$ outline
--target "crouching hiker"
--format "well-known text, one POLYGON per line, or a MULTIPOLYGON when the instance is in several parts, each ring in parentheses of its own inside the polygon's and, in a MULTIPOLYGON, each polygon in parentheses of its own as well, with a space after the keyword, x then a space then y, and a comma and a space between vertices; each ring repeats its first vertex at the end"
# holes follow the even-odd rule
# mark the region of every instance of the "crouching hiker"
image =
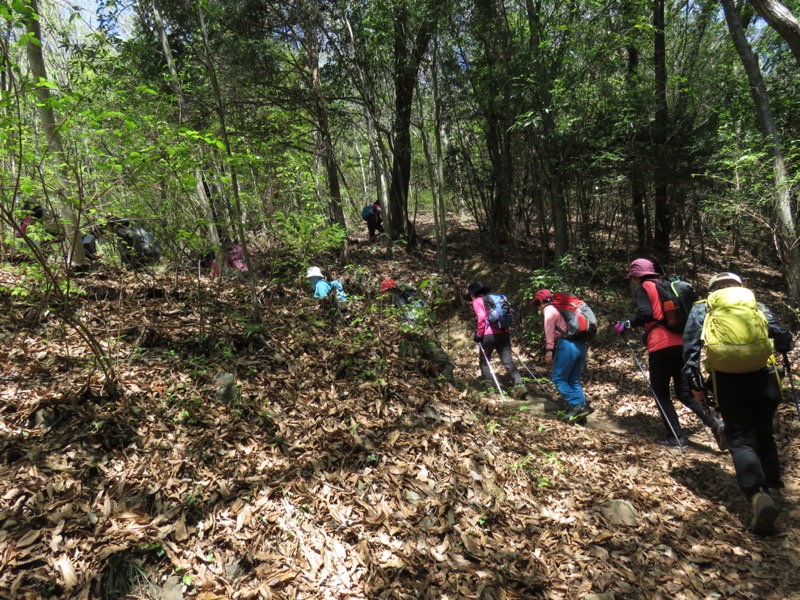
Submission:
POLYGON ((515 393, 522 393, 526 391, 522 382, 522 378, 512 358, 510 327, 513 316, 505 295, 491 295, 491 289, 477 281, 470 284, 465 295, 465 299, 471 299, 472 307, 477 319, 476 332, 473 339, 479 346, 479 364, 483 380, 490 385, 494 382, 498 386, 498 391, 502 392, 490 363, 491 354, 496 350, 508 374, 513 380, 515 393))
POLYGON ((338 280, 326 281, 320 268, 316 266, 311 266, 307 271, 307 279, 314 293, 314 297, 318 299, 324 299, 328 297, 332 290, 334 290, 334 296, 338 302, 346 302, 347 298, 344 292, 342 284, 338 280))
MULTIPOLYGON (((582 423, 592 411, 587 402, 581 382, 581 378, 586 361, 587 351, 585 340, 575 332, 573 340, 568 334, 569 328, 566 319, 555 303, 555 296, 550 290, 542 288, 535 293, 532 306, 542 313, 545 341, 545 364, 552 367, 551 380, 569 407, 563 415, 564 421, 582 423)), ((565 300, 572 299, 574 313, 578 307, 578 303, 586 305, 573 296, 565 296, 565 300)), ((584 336, 593 335, 589 330, 589 322, 584 318, 584 336)), ((594 330, 596 333, 596 320, 594 320, 594 330)))
POLYGON ((152 233, 142 227, 131 226, 128 219, 110 218, 107 222, 107 229, 116 236, 120 254, 123 265, 135 270, 151 264, 155 264, 160 260, 161 250, 152 233))
POLYGON ((739 487, 751 505, 753 513, 750 525, 752 531, 765 534, 776 533, 775 523, 784 486, 781 478, 779 456, 773 433, 773 419, 781 399, 781 390, 772 350, 771 337, 777 352, 786 353, 793 348, 792 332, 781 326, 767 307, 757 302, 753 293, 742 286, 742 279, 734 273, 724 272, 714 275, 709 282, 709 295, 705 301, 696 303, 690 312, 683 339, 684 372, 698 401, 705 395, 705 382, 699 372, 701 352, 705 347, 705 366, 710 375, 711 386, 725 425, 724 431, 732 457, 739 487))
POLYGON ((380 294, 391 294, 393 306, 403 317, 408 325, 413 327, 418 320, 431 319, 430 307, 413 287, 407 285, 400 287, 392 278, 387 278, 380 284, 380 294))

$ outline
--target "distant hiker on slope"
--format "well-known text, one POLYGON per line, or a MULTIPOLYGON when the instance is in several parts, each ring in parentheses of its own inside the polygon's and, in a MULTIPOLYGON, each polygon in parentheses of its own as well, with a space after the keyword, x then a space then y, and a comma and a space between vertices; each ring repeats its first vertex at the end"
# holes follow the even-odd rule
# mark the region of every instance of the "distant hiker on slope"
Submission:
POLYGON ((384 233, 384 229, 382 223, 382 213, 379 200, 373 203, 374 204, 363 206, 361 217, 367 224, 370 242, 376 237, 376 231, 380 233, 384 233))
POLYGON ((753 512, 750 528, 753 532, 768 534, 776 532, 775 524, 784 485, 781 479, 778 450, 773 436, 773 419, 781 399, 781 389, 769 338, 773 338, 775 351, 782 353, 790 352, 793 347, 792 333, 781 326, 768 308, 755 300, 753 293, 742 286, 742 279, 734 273, 724 272, 714 275, 709 282, 709 295, 706 300, 695 304, 690 313, 683 340, 684 373, 693 389, 693 393, 698 400, 705 394, 705 383, 699 370, 701 351, 705 346, 705 365, 710 374, 711 387, 721 412, 739 486, 751 505, 753 512))
POLYGON ((477 281, 470 284, 465 295, 465 299, 471 299, 472 307, 477 319, 477 325, 474 340, 479 346, 479 363, 483 379, 490 384, 495 379, 490 362, 491 355, 496 350, 508 374, 512 377, 516 392, 525 392, 521 375, 512 358, 510 327, 513 316, 505 296, 490 294, 492 290, 477 281))
POLYGON ((532 305, 542 314, 545 337, 545 364, 552 365, 551 380, 569 407, 562 419, 568 422, 580 422, 593 411, 587 403, 581 383, 581 378, 587 356, 586 341, 579 335, 573 338, 568 334, 569 328, 565 317, 554 303, 554 295, 549 289, 540 289, 535 293, 532 305))
POLYGON ((710 427, 719 445, 722 434, 723 422, 705 410, 702 404, 690 392, 688 385, 681 372, 683 364, 682 355, 683 335, 665 327, 666 318, 657 288, 659 277, 652 262, 644 257, 631 261, 625 279, 631 281, 635 305, 634 316, 629 320, 617 322, 613 329, 624 337, 629 329, 643 326, 645 330, 644 336, 649 357, 649 369, 650 383, 667 436, 656 441, 660 445, 685 448, 689 443, 682 429, 670 393, 670 381, 672 381, 676 395, 681 402, 695 413, 706 426, 710 427))

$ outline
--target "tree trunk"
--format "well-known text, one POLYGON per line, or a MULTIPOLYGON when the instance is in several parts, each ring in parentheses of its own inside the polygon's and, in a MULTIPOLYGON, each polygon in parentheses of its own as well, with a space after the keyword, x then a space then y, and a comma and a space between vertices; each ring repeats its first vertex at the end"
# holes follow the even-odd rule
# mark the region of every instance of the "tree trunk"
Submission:
MULTIPOLYGON (((159 1, 153 0, 153 17, 170 76, 170 83, 175 94, 178 107, 178 122, 182 124, 187 122, 189 117, 187 109, 187 105, 167 34, 159 1)), ((216 263, 223 270, 226 263, 224 256, 226 250, 221 247, 220 237, 210 200, 206 194, 201 171, 196 168, 195 173, 196 184, 195 194, 198 206, 207 224, 209 241, 216 255, 216 263)))
POLYGON ((739 12, 732 0, 722 0, 726 20, 734 45, 746 72, 755 106, 757 119, 773 163, 774 191, 774 203, 779 252, 792 301, 796 304, 800 301, 800 249, 797 244, 794 219, 791 208, 791 202, 780 136, 776 128, 767 93, 756 56, 747 40, 739 12))
POLYGON ((405 233, 409 245, 414 245, 416 241, 414 228, 408 219, 408 194, 410 183, 411 155, 411 138, 410 131, 413 97, 417 81, 420 63, 426 51, 434 29, 436 14, 433 6, 429 7, 414 40, 411 50, 407 50, 409 21, 408 8, 406 2, 399 2, 394 5, 394 71, 395 105, 393 149, 393 160, 389 193, 388 220, 388 232, 394 239, 405 233))
POLYGON ((750 0, 750 3, 755 9, 779 34, 787 43, 796 60, 800 63, 800 25, 790 9, 783 4, 778 0, 750 0))
MULTIPOLYGON (((342 203, 341 192, 336 156, 328 121, 327 109, 321 81, 319 65, 319 53, 317 35, 317 27, 306 22, 304 42, 308 57, 309 68, 311 72, 311 86, 316 116, 322 143, 322 154, 326 172, 330 197, 329 202, 329 207, 333 222, 338 223, 346 233, 347 229, 342 203)), ((342 259, 346 262, 349 255, 347 238, 345 236, 341 250, 342 259)))
POLYGON ((49 89, 46 84, 47 77, 41 41, 42 39, 37 0, 28 0, 25 21, 27 33, 35 39, 36 43, 29 38, 26 46, 30 69, 35 82, 39 114, 46 137, 49 150, 60 176, 62 189, 58 193, 60 217, 65 232, 67 265, 77 267, 88 266, 80 236, 78 213, 74 210, 73 199, 69 197, 70 182, 66 159, 58 130, 49 89))
POLYGON ((434 42, 434 48, 431 66, 434 113, 434 123, 436 158, 436 192, 433 197, 438 199, 438 203, 434 202, 434 214, 436 226, 437 262, 439 269, 444 270, 447 262, 447 227, 445 205, 445 193, 444 180, 442 105, 441 98, 439 97, 437 52, 438 48, 438 35, 434 42))
POLYGON ((255 272, 250 254, 243 223, 241 202, 240 198, 237 171, 232 161, 233 153, 227 131, 226 122, 219 86, 212 60, 208 43, 208 33, 203 12, 204 8, 201 4, 197 11, 201 27, 205 64, 214 95, 216 112, 220 122, 220 131, 228 159, 228 164, 235 203, 233 207, 232 226, 236 228, 245 261, 248 268, 247 277, 251 294, 253 322, 260 323, 260 310, 256 287, 255 272))
POLYGON ((664 0, 654 0, 653 7, 655 87, 656 97, 656 108, 653 140, 656 152, 654 179, 654 201, 655 205, 653 249, 663 261, 669 260, 669 247, 672 225, 672 216, 669 203, 668 188, 669 176, 668 169, 669 165, 666 156, 667 130, 669 122, 667 99, 667 83, 664 0))

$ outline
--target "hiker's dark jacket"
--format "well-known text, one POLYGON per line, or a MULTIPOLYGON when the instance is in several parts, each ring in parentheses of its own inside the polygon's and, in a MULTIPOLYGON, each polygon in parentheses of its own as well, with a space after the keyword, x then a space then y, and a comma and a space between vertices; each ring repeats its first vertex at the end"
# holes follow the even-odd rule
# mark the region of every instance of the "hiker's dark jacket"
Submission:
MULTIPOLYGON (((702 343, 701 336, 707 311, 707 306, 705 300, 694 304, 688 316, 687 324, 683 336, 683 356, 684 364, 683 373, 687 378, 691 376, 693 370, 700 366, 702 343)), ((791 332, 780 324, 769 309, 761 303, 756 303, 757 307, 764 315, 767 321, 769 337, 773 339, 775 349, 778 353, 789 352, 793 346, 793 337, 791 332)))

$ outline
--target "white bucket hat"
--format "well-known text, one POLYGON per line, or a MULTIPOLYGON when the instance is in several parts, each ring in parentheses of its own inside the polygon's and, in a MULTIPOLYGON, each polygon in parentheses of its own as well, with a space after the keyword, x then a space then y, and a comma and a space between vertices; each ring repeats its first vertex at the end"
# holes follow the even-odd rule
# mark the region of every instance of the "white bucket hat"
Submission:
POLYGON ((316 266, 313 266, 308 268, 307 274, 307 278, 318 277, 322 278, 323 276, 322 272, 320 268, 316 266))

